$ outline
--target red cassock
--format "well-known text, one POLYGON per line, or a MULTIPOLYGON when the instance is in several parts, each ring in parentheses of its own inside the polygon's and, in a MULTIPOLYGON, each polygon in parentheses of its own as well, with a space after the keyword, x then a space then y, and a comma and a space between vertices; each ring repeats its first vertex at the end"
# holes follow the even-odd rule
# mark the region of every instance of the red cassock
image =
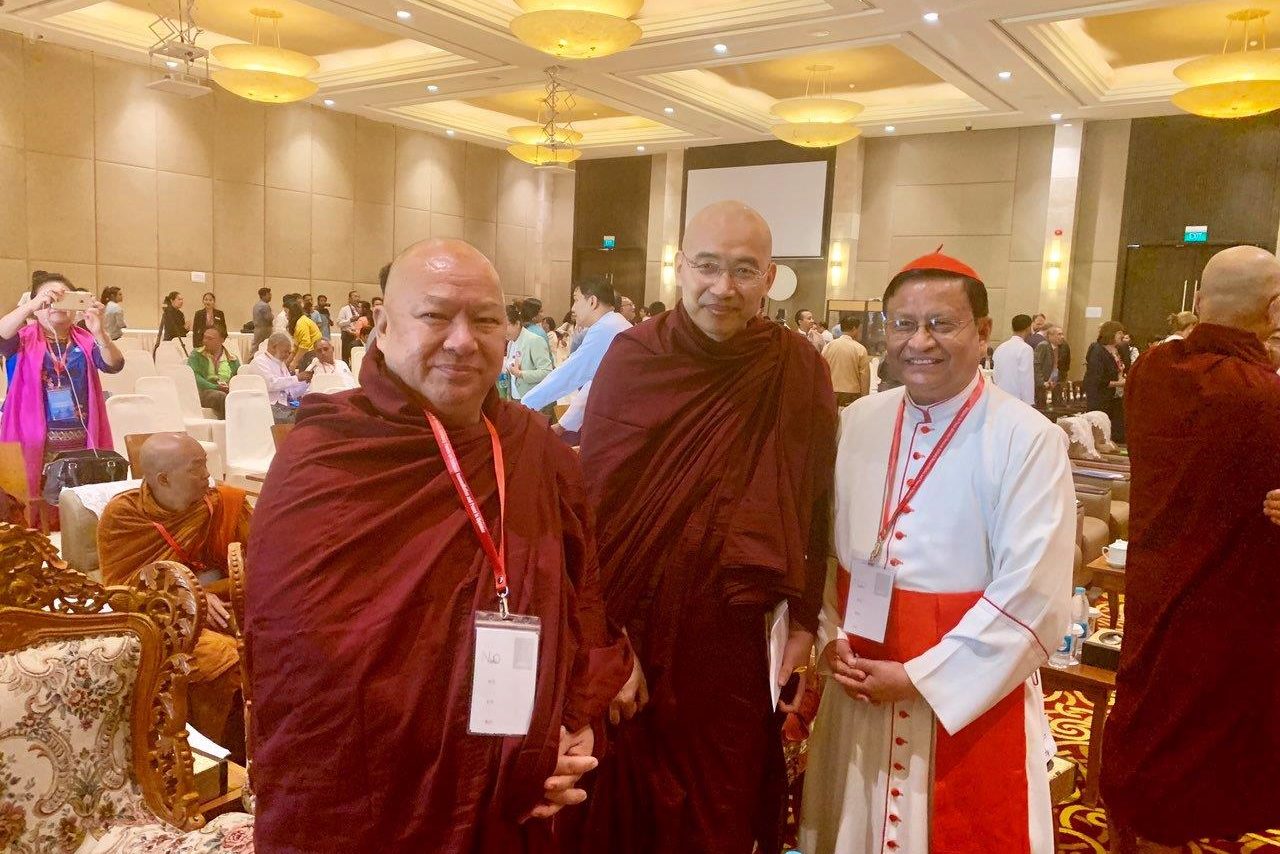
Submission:
POLYGON ((1201 322, 1186 340, 1156 345, 1136 361, 1125 390, 1132 478, 1124 635, 1115 702, 1106 731, 1101 783, 1106 806, 1121 824, 1154 841, 1172 845, 1200 838, 1231 838, 1280 826, 1280 528, 1265 519, 1261 506, 1268 491, 1280 487, 1280 382, 1256 336, 1234 329, 1201 322))
POLYGON ((764 615, 787 598, 793 624, 816 628, 826 569, 837 412, 827 367, 806 338, 759 318, 728 342, 717 343, 702 333, 680 307, 616 338, 594 379, 582 433, 582 462, 591 504, 596 509, 605 600, 610 620, 626 628, 648 678, 651 705, 617 730, 595 781, 584 828, 565 847, 597 854, 694 851, 704 854, 749 854, 757 843, 764 854, 778 850, 785 782, 780 735, 781 718, 771 707, 764 615))
MULTIPOLYGON (((547 821, 518 822, 541 798, 544 782, 555 767, 561 723, 573 731, 599 718, 631 670, 626 644, 608 640, 591 524, 576 458, 537 414, 491 397, 484 406, 501 439, 507 474, 506 552, 513 611, 542 618, 535 706, 529 734, 521 739, 468 734, 475 611, 497 609, 494 578, 450 479, 420 404, 389 374, 376 348, 363 363, 361 390, 306 398, 291 436, 276 456, 254 515, 248 562, 248 635, 254 708, 254 784, 259 797, 254 841, 261 852, 512 854, 547 851, 553 829, 547 821)), ((449 435, 491 529, 499 531, 496 481, 489 434, 483 423, 449 435)))

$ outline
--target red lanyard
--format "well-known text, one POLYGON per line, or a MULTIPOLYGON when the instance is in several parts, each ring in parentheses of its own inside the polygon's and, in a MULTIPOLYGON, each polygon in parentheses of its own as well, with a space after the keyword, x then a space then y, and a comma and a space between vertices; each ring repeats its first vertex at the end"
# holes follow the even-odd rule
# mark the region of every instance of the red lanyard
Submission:
POLYGON ((499 527, 502 544, 500 552, 496 545, 476 499, 462 471, 457 457, 446 430, 434 414, 425 412, 427 418, 443 457, 445 464, 463 507, 467 512, 474 531, 488 559, 494 574, 495 589, 499 600, 499 612, 504 620, 509 616, 507 601, 509 591, 505 566, 505 554, 506 538, 503 529, 505 517, 505 468, 502 450, 497 431, 486 415, 483 419, 490 435, 499 499, 499 527))
MULTIPOLYGON (((186 552, 164 525, 159 522, 153 521, 152 523, 178 559, 179 562, 198 573, 204 570, 206 566, 202 561, 196 560, 186 552)), ((203 499, 210 514, 210 525, 212 524, 215 513, 213 504, 207 493, 203 499)), ((205 542, 207 543, 210 528, 206 526, 205 542)))
POLYGON ((985 387, 985 379, 980 375, 976 386, 942 435, 938 443, 930 453, 895 510, 890 514, 890 501, 899 459, 906 404, 905 395, 900 404, 896 419, 886 481, 880 529, 869 559, 873 564, 878 560, 883 550, 884 542, 916 495, 959 429, 978 401, 985 387))

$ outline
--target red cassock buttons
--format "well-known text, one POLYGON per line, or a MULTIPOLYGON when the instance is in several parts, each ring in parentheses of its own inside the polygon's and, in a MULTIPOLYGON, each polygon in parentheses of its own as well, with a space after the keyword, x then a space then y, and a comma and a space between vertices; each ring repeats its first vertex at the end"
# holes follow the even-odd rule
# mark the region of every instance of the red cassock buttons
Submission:
POLYGON ((895 850, 900 846, 894 841, 891 840, 886 843, 886 847, 892 850, 895 850))
POLYGON ((900 789, 893 788, 890 793, 894 798, 900 797, 902 793, 900 789))
POLYGON ((915 478, 908 478, 905 482, 908 488, 915 486, 915 478))
POLYGON ((903 765, 900 763, 894 763, 893 768, 897 771, 901 771, 905 770, 903 765))
POLYGON ((918 460, 922 458, 923 455, 920 452, 916 451, 918 452, 913 452, 912 457, 914 460, 918 460))
POLYGON ((901 737, 897 737, 894 741, 897 746, 904 746, 907 744, 906 740, 901 737))
POLYGON ((892 814, 888 817, 890 821, 895 824, 899 823, 901 820, 899 816, 892 814))
POLYGON ((903 562, 899 559, 894 558, 890 560, 890 566, 900 566, 903 562))
POLYGON ((932 428, 928 426, 925 426, 921 427, 921 432, 925 434, 931 433, 932 429, 932 428))
POLYGON ((895 534, 895 539, 901 540, 905 538, 905 533, 901 531, 897 531, 895 534))
POLYGON ((900 710, 898 714, 900 718, 904 719, 909 718, 909 713, 904 710, 900 710))

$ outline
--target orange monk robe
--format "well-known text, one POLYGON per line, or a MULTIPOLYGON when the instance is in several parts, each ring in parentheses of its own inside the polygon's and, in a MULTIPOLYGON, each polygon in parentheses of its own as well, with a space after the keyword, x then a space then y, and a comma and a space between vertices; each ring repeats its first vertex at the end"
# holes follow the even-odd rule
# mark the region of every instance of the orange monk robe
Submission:
MULTIPOLYGON (((216 571, 225 576, 228 545, 248 540, 250 513, 243 491, 221 484, 209 490, 205 499, 176 514, 160 507, 145 484, 116 496, 104 510, 96 535, 102 579, 108 585, 131 584, 140 568, 161 559, 181 562, 198 575, 216 571), (184 552, 177 554, 154 524, 160 523, 184 552)), ((208 628, 199 634, 193 652, 194 664, 189 676, 188 707, 191 724, 216 742, 224 736, 236 693, 242 687, 235 640, 230 636, 208 628)))

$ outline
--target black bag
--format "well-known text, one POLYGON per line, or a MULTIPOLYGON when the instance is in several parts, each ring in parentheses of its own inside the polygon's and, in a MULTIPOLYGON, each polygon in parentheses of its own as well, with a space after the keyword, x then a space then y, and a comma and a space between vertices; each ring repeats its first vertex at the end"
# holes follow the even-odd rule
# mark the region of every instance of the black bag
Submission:
POLYGON ((118 453, 113 451, 87 449, 61 452, 44 466, 42 498, 47 505, 57 505, 62 489, 85 485, 126 480, 128 476, 128 461, 118 453))
POLYGON ((254 333, 255 329, 255 325, 254 321, 250 320, 243 325, 240 332, 247 334, 254 333))

